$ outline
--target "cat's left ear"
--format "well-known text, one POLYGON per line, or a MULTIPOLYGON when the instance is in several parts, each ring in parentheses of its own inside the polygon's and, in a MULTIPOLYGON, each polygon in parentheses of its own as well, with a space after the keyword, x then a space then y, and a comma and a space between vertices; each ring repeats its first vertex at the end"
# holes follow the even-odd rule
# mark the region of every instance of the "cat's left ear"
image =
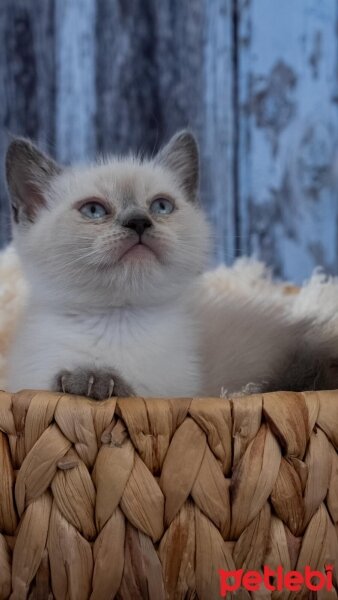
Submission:
POLYGON ((198 144, 194 135, 189 130, 184 130, 174 135, 170 140, 160 151, 155 158, 155 161, 171 170, 176 176, 180 185, 185 192, 189 200, 196 201, 199 182, 199 157, 198 144))
POLYGON ((33 144, 30 141, 23 138, 15 138, 9 145, 6 156, 6 172, 7 184, 10 196, 13 218, 16 223, 33 223, 38 213, 46 204, 45 193, 50 183, 51 178, 60 173, 62 169, 56 162, 42 152, 33 144))

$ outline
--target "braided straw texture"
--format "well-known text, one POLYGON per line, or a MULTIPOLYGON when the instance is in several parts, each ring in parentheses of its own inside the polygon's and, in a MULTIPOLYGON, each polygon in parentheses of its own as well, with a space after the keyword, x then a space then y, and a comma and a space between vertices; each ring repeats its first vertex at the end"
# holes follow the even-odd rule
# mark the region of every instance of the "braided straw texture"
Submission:
MULTIPOLYGON (((0 391, 0 598, 49 600, 164 599, 189 599, 212 600, 220 597, 218 570, 259 570, 264 564, 274 569, 281 564, 286 571, 304 569, 305 565, 324 572, 325 564, 334 565, 334 590, 317 593, 322 600, 337 598, 338 548, 338 392, 275 393, 230 399, 113 399, 99 403, 74 396, 45 392, 24 391, 13 395, 0 391)), ((243 599, 308 598, 308 592, 248 592, 243 589, 226 597, 243 599)))

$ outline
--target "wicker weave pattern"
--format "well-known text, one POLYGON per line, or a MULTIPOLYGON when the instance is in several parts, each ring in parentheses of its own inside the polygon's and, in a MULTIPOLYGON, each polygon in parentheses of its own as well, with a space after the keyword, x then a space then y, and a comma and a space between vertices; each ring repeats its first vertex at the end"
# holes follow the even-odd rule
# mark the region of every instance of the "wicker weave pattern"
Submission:
MULTIPOLYGON (((327 563, 334 564, 335 578, 338 572, 338 392, 278 393, 235 399, 184 399, 166 400, 120 399, 97 403, 76 397, 43 392, 23 392, 13 395, 0 392, 0 531, 0 598, 69 599, 73 600, 146 599, 156 600, 194 598, 209 600, 219 597, 218 569, 260 569, 262 565, 302 570, 306 564, 321 571, 327 563)), ((289 595, 262 591, 250 594, 242 590, 232 598, 307 598, 306 594, 289 595)), ((338 597, 334 589, 330 595, 317 595, 322 599, 338 597)))

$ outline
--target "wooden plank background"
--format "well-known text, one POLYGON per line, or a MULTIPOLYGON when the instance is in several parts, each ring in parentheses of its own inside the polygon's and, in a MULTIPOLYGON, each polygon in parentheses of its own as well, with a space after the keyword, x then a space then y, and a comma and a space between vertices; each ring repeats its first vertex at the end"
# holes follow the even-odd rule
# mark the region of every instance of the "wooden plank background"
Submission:
MULTIPOLYGON (((152 152, 177 129, 188 126, 196 131, 201 146, 202 200, 215 228, 215 261, 231 263, 235 256, 254 253, 273 267, 275 274, 298 282, 309 276, 315 266, 321 265, 331 273, 338 273, 338 0, 195 0, 183 2, 168 0, 18 0, 1 0, 0 7, 0 158, 2 166, 9 135, 26 135, 36 140, 59 160, 66 163, 93 159, 97 153, 137 151, 152 152)), ((3 173, 0 188, 0 246, 11 238, 3 173)))
POLYGON ((257 252, 266 262, 273 263, 276 273, 297 280, 307 277, 316 265, 322 265, 328 272, 337 273, 338 260, 337 247, 338 184, 337 178, 338 112, 337 78, 338 58, 337 0, 286 0, 282 2, 267 0, 256 0, 241 3, 238 36, 239 70, 239 123, 240 137, 238 166, 240 194, 241 238, 245 243, 244 250, 249 253, 257 252))

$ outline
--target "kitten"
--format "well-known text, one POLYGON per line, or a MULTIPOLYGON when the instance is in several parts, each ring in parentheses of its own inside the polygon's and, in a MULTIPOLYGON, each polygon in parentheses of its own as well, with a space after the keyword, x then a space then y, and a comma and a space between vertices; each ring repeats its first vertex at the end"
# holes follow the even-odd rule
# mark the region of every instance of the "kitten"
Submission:
POLYGON ((108 160, 88 167, 62 168, 25 139, 15 139, 9 146, 6 163, 7 180, 12 205, 14 242, 30 289, 29 298, 9 359, 8 389, 14 391, 24 388, 61 390, 100 399, 111 395, 174 396, 193 396, 201 391, 201 372, 197 355, 196 328, 184 306, 186 289, 206 267, 209 250, 209 226, 197 203, 198 179, 198 148, 193 134, 183 131, 172 138, 154 159, 142 160, 134 157, 108 160))
POLYGON ((30 289, 29 298, 9 358, 8 390, 15 391, 24 388, 47 389, 89 396, 98 399, 113 395, 170 396, 219 395, 223 387, 229 392, 286 389, 311 389, 315 387, 330 387, 327 372, 332 349, 308 321, 291 322, 283 307, 260 297, 235 295, 226 297, 209 293, 205 271, 210 251, 210 229, 198 203, 198 146, 191 133, 184 131, 174 136, 154 159, 115 158, 87 167, 62 168, 26 140, 16 139, 9 146, 6 163, 8 186, 12 205, 14 242, 30 289))

